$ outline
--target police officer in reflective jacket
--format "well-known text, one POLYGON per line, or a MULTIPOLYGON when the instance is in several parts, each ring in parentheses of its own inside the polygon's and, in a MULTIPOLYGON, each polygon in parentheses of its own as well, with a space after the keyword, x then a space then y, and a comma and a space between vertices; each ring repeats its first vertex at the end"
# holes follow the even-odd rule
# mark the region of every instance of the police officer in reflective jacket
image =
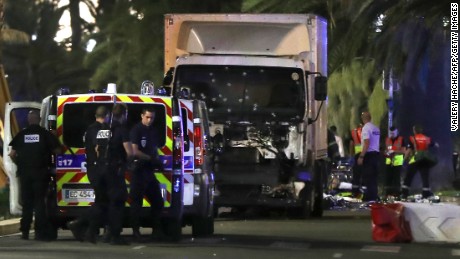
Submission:
POLYGON ((160 185, 154 174, 155 169, 162 169, 162 165, 158 158, 158 153, 157 149, 158 145, 157 133, 152 124, 154 120, 155 114, 154 110, 146 108, 141 112, 141 122, 133 126, 130 132, 130 139, 132 143, 133 151, 134 156, 137 162, 136 168, 132 173, 130 187, 131 209, 130 217, 133 230, 133 235, 135 240, 140 240, 141 236, 139 229, 140 225, 140 218, 144 194, 149 199, 151 207, 150 214, 151 224, 153 228, 152 238, 159 239, 165 237, 160 225, 160 216, 164 202, 161 193, 160 185))
POLYGON ((17 173, 21 186, 21 202, 23 206, 22 217, 20 223, 21 239, 29 240, 29 232, 33 216, 35 212, 35 239, 45 241, 55 237, 50 236, 50 223, 47 219, 46 212, 45 198, 50 178, 50 168, 51 157, 53 153, 58 153, 62 150, 58 139, 47 130, 39 126, 40 116, 38 111, 33 110, 28 113, 28 120, 29 126, 18 133, 9 144, 12 148, 9 155, 17 166, 17 173))

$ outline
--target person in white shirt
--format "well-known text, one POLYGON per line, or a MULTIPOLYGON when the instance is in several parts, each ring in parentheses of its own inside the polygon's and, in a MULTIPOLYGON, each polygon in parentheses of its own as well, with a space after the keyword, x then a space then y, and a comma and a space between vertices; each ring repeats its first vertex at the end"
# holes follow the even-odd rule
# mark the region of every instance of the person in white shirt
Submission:
POLYGON ((364 194, 363 201, 379 201, 378 190, 378 176, 379 158, 380 136, 380 131, 378 127, 371 123, 371 114, 368 112, 364 112, 361 114, 361 118, 364 124, 362 131, 362 151, 358 159, 358 164, 363 166, 362 176, 363 178, 363 183, 366 187, 366 190, 364 194))

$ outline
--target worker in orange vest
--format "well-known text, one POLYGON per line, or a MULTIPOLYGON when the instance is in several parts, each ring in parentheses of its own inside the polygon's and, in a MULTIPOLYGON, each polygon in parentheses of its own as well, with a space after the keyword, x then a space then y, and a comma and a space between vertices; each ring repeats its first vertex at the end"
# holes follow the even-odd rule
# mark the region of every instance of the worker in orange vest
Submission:
POLYGON ((361 197, 362 195, 361 191, 360 191, 362 180, 362 166, 358 165, 357 161, 360 155, 362 150, 361 139, 362 128, 363 124, 359 124, 356 128, 351 131, 351 139, 350 143, 349 148, 350 155, 354 157, 353 173, 352 184, 352 192, 354 197, 361 197))
POLYGON ((401 181, 401 171, 403 166, 404 160, 404 155, 406 151, 406 144, 403 137, 399 135, 398 130, 395 126, 390 127, 388 137, 386 137, 385 144, 386 148, 385 153, 385 188, 384 186, 385 195, 387 199, 391 196, 396 197, 400 197, 401 181))
POLYGON ((432 142, 431 138, 423 134, 423 128, 419 125, 415 125, 413 128, 414 135, 410 137, 410 143, 408 144, 408 148, 406 152, 406 156, 409 160, 407 171, 402 187, 402 192, 401 199, 407 199, 409 192, 409 188, 416 173, 420 172, 421 177, 422 181, 422 198, 427 198, 432 196, 429 180, 429 171, 432 166, 428 161, 422 160, 416 161, 415 157, 418 152, 427 152, 430 146, 438 146, 438 144, 432 142))

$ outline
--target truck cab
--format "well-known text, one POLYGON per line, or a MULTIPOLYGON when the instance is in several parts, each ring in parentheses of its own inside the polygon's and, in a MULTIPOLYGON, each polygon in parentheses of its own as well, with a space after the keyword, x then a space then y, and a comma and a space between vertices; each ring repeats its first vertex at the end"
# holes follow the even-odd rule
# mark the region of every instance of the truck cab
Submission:
POLYGON ((323 181, 326 167, 327 147, 327 126, 325 101, 327 93, 326 87, 327 59, 327 32, 325 19, 315 15, 291 14, 166 14, 165 19, 165 72, 172 74, 171 87, 174 96, 179 95, 183 89, 188 89, 191 99, 204 101, 208 109, 211 135, 214 144, 215 208, 226 207, 245 209, 256 207, 286 209, 301 217, 318 216, 322 214, 323 181))

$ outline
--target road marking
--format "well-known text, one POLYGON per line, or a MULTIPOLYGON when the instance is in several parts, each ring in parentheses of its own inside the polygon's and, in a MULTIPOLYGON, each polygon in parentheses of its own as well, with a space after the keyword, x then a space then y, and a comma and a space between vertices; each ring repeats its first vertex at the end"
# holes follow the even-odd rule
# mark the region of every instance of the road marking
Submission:
POLYGON ((291 249, 307 249, 311 246, 310 245, 309 243, 295 242, 290 242, 276 241, 271 244, 270 247, 274 248, 291 249))
POLYGON ((333 258, 342 258, 343 254, 341 253, 334 253, 333 256, 333 258))
POLYGON ((458 249, 452 249, 452 253, 451 251, 452 256, 460 256, 460 250, 458 249))
POLYGON ((361 250, 361 251, 368 252, 378 252, 395 253, 399 253, 401 248, 400 246, 364 246, 361 250))
POLYGON ((135 250, 138 250, 146 247, 147 246, 139 245, 141 246, 136 246, 131 249, 135 250))

